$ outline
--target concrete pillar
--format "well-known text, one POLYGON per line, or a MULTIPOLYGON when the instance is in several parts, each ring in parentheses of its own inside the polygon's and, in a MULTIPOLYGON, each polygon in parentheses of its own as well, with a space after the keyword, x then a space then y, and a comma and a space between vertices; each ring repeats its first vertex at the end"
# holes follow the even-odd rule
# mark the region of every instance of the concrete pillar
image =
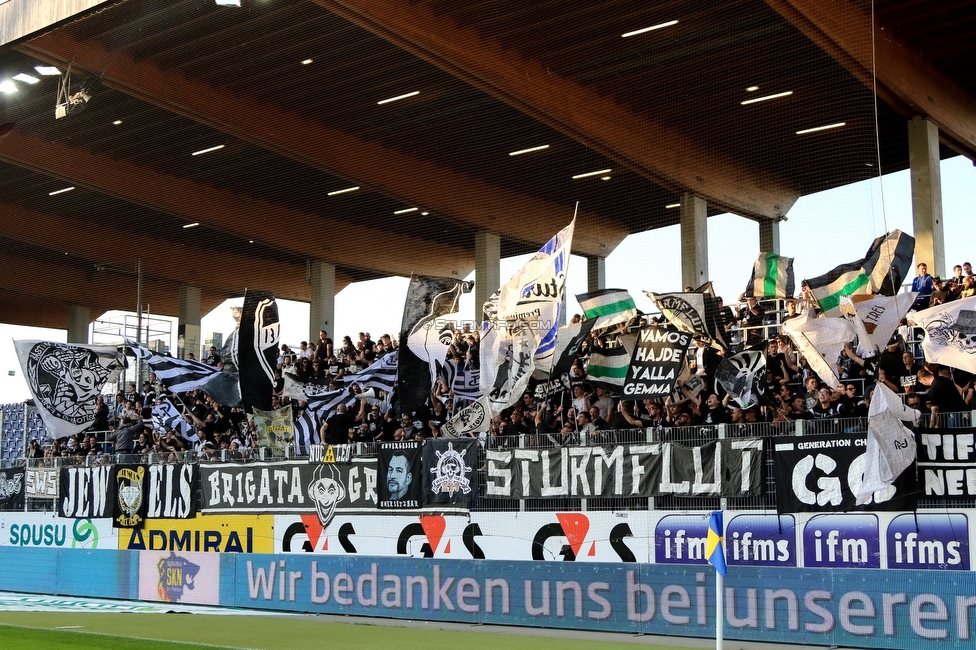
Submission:
POLYGON ((177 354, 178 358, 187 358, 187 354, 192 352, 196 358, 200 360, 201 348, 203 341, 201 334, 201 291, 199 287, 181 284, 179 290, 178 337, 177 354))
POLYGON ((938 127, 934 122, 916 116, 908 125, 910 165, 915 246, 915 264, 925 262, 931 275, 945 276, 946 272, 943 224, 941 182, 938 131, 938 127))
POLYGON ((311 301, 310 308, 309 341, 319 341, 319 330, 325 330, 333 340, 338 340, 334 331, 335 309, 335 265, 317 260, 312 260, 310 264, 311 301))
POLYGON ((681 199, 680 213, 682 288, 689 286, 696 288, 709 279, 708 262, 707 217, 707 205, 705 199, 685 192, 681 199))
POLYGON ((760 252, 772 253, 780 255, 780 233, 779 222, 765 219, 759 222, 759 240, 760 252))
POLYGON ((483 316, 483 305, 488 299, 500 286, 500 237, 496 234, 484 231, 480 231, 475 234, 475 300, 473 321, 481 324, 483 316))
POLYGON ((69 323, 67 333, 67 343, 86 344, 90 343, 89 336, 89 327, 91 322, 90 307, 75 305, 70 305, 69 312, 69 323))
POLYGON ((587 291, 594 291, 606 288, 606 274, 605 267, 606 261, 605 257, 594 256, 592 257, 587 257, 587 291))

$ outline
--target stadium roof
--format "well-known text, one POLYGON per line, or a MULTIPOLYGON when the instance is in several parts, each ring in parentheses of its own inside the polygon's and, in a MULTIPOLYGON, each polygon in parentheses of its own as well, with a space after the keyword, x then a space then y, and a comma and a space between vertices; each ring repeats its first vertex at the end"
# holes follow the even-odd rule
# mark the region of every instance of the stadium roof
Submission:
POLYGON ((920 114, 940 124, 944 157, 955 151, 976 158, 976 16, 967 1, 875 0, 876 39, 871 37, 871 3, 860 0, 782 0, 565 2, 360 0, 242 0, 240 8, 219 6, 211 0, 124 0, 105 3, 11 41, 0 49, 0 83, 18 91, 0 94, 0 251, 0 322, 67 328, 69 303, 102 310, 134 308, 132 269, 141 258, 146 279, 142 293, 157 314, 177 314, 179 284, 199 286, 205 311, 249 287, 273 289, 280 298, 309 300, 308 261, 335 263, 337 291, 350 282, 412 272, 464 276, 474 268, 475 233, 486 230, 500 235, 502 256, 531 252, 567 222, 580 202, 574 253, 606 257, 627 235, 678 223, 676 204, 685 192, 705 197, 711 214, 728 211, 755 220, 780 220, 799 196, 876 176, 908 167, 907 119, 920 114), (55 120, 58 91, 70 67, 69 95, 89 89, 87 104, 55 120), (844 126, 807 136, 799 131, 843 122, 844 126), (44 77, 35 66, 55 66, 57 73, 44 77))

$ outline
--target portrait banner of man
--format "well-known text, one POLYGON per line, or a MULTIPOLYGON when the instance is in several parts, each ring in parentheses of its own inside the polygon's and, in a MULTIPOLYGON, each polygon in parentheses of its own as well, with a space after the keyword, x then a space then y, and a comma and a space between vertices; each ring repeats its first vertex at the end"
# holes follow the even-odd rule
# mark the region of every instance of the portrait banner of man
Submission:
POLYGON ((378 509, 401 509, 420 508, 423 481, 421 448, 419 442, 389 442, 380 444, 378 455, 378 509))
POLYGON ((433 438, 425 443, 423 450, 423 506, 451 506, 469 508, 478 493, 478 476, 477 467, 478 441, 474 438, 451 440, 440 438, 433 438))

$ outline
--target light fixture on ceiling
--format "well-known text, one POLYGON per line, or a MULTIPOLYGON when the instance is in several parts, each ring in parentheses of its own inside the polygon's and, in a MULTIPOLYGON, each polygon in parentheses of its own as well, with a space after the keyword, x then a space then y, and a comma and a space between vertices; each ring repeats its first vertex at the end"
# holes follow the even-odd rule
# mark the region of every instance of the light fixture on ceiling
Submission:
POLYGON ((16 86, 11 80, 5 80, 0 83, 0 92, 5 93, 13 93, 18 92, 18 88, 16 86))
POLYGON ((237 7, 241 6, 240 0, 214 0, 216 4, 220 6, 237 7))
POLYGON ((746 100, 739 103, 742 105, 746 105, 765 101, 788 96, 792 95, 794 91, 785 91, 778 93, 774 94, 755 98, 746 100))
POLYGON ((312 63, 313 63, 313 59, 309 58, 308 59, 302 60, 301 63, 303 65, 308 65, 312 63))
POLYGON ((14 80, 31 85, 38 83, 40 80, 36 77, 23 73, 19 73, 13 77, 14 80))
POLYGON ((123 123, 122 120, 115 120, 114 122, 113 120, 113 125, 120 125, 123 123))
POLYGON ((548 149, 550 145, 546 144, 547 145, 542 145, 519 150, 511 152, 507 155, 511 156, 516 156, 537 151, 548 149))
POLYGON ((328 196, 333 196, 351 192, 359 190, 360 188, 359 186, 351 187, 339 190, 328 192, 328 196))
POLYGON ((601 179, 603 181, 607 181, 611 179, 611 176, 607 175, 608 176, 602 176, 601 179))
POLYGON ((644 28, 625 33, 621 35, 624 39, 630 37, 656 30, 677 24, 679 20, 673 20, 667 22, 644 28))
POLYGON ((99 84, 99 77, 92 73, 83 79, 76 92, 71 93, 71 72, 70 65, 60 81, 56 102, 55 113, 56 120, 81 112, 87 105, 99 84))
POLYGON ((187 229, 199 226, 201 224, 198 222, 191 222, 193 223, 189 223, 182 226, 183 229, 187 229))
POLYGON ((760 88, 757 86, 750 86, 745 89, 746 92, 754 92, 758 90, 760 88))
POLYGON ((596 171, 584 173, 572 176, 572 179, 581 179, 594 176, 601 176, 610 173, 613 169, 604 169, 596 171))
POLYGON ((394 211, 393 215, 400 215, 417 211, 420 209, 416 207, 410 207, 412 208, 401 209, 403 210, 394 211))
POLYGON ((57 67, 51 66, 38 65, 33 67, 37 72, 43 76, 59 76, 61 73, 57 67))
POLYGON ((672 203, 674 204, 669 204, 665 205, 665 208, 668 209, 680 208, 680 203, 672 203))
POLYGON ((376 105, 381 105, 393 102, 415 96, 420 94, 420 91, 413 91, 408 93, 378 101, 376 105))
POLYGON ((822 131, 832 129, 839 128, 845 126, 847 122, 840 122, 822 126, 805 129, 796 131, 796 134, 799 135, 822 131))
POLYGON ((49 192, 49 196, 53 196, 71 191, 75 189, 74 185, 69 187, 63 188, 55 191, 49 192))
POLYGON ((428 216, 429 214, 430 213, 425 211, 420 213, 422 214, 420 215, 424 216, 428 216))
POLYGON ((225 145, 221 144, 194 152, 190 155, 195 156, 200 155, 221 149, 225 147, 225 145))

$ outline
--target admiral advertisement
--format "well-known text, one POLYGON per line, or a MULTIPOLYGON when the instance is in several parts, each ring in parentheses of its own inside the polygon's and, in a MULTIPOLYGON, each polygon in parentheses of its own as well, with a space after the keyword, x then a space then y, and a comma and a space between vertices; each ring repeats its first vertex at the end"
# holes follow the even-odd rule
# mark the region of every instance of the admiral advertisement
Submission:
POLYGON ((118 549, 129 550, 187 553, 272 553, 274 545, 273 529, 274 519, 269 516, 230 515, 226 516, 198 516, 192 519, 147 519, 142 528, 128 529, 118 529, 118 549))
POLYGON ((923 497, 935 499, 973 499, 976 495, 976 429, 952 429, 920 430, 917 434, 917 447, 920 487, 923 497))
POLYGON ((25 468, 0 469, 0 510, 23 510, 25 501, 25 468))
POLYGON ((783 513, 809 512, 888 511, 914 510, 916 506, 916 486, 915 473, 909 469, 903 472, 893 485, 874 493, 866 503, 857 503, 856 495, 863 481, 866 467, 866 433, 840 434, 774 438, 777 510, 783 513))
POLYGON ((762 439, 736 439, 710 442, 700 446, 691 447, 674 443, 660 443, 609 447, 580 447, 545 449, 521 449, 506 451, 487 451, 487 481, 486 496, 527 499, 561 497, 617 497, 670 495, 692 497, 740 497, 762 495, 763 480, 762 439))
POLYGON ((118 543, 111 519, 70 519, 58 517, 51 513, 21 513, 0 514, 0 546, 8 546, 44 548, 117 549, 118 543))
POLYGON ((195 515, 195 491, 198 480, 198 466, 189 464, 169 464, 152 466, 138 465, 128 466, 62 467, 60 473, 58 507, 60 516, 75 518, 112 518, 118 528, 140 527, 147 517, 188 518, 195 515))

